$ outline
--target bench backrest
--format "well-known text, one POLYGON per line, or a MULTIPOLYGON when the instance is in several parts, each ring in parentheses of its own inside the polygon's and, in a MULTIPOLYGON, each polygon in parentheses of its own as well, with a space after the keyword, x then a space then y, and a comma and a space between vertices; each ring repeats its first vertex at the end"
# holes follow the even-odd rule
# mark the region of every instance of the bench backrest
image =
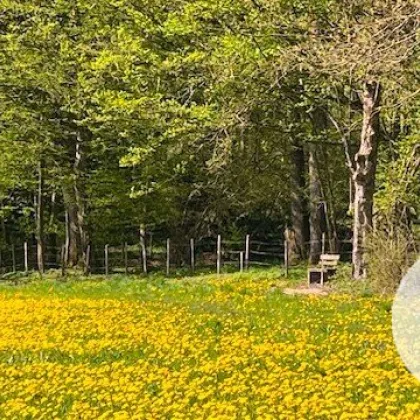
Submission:
POLYGON ((323 266, 336 267, 339 261, 340 257, 340 255, 338 254, 322 254, 320 257, 320 262, 323 266))

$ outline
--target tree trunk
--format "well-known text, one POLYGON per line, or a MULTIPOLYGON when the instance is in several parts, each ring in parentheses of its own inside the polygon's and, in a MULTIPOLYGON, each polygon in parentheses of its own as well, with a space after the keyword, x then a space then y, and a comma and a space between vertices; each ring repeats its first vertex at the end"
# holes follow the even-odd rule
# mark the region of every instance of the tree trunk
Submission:
POLYGON ((321 252, 322 246, 322 231, 323 207, 321 189, 321 184, 318 171, 317 169, 315 153, 315 147, 311 145, 309 152, 308 167, 309 165, 309 208, 310 212, 309 216, 310 226, 310 248, 309 259, 311 264, 318 263, 321 252))
POLYGON ((71 152, 73 161, 72 164, 72 174, 65 181, 63 187, 63 196, 67 213, 66 230, 67 234, 66 239, 66 246, 67 262, 69 266, 75 266, 85 261, 85 254, 87 245, 89 241, 85 225, 85 207, 84 188, 82 176, 84 168, 84 157, 81 134, 78 133, 73 144, 71 152))
POLYGON ((146 231, 145 224, 141 222, 139 231, 140 237, 140 246, 141 258, 142 270, 143 274, 147 274, 148 269, 147 266, 147 254, 146 249, 147 251, 146 244, 146 231))
POLYGON ((66 261, 68 265, 73 267, 77 265, 79 261, 79 257, 81 257, 79 236, 78 219, 78 212, 74 192, 71 186, 66 185, 63 189, 63 196, 66 208, 66 261))
POLYGON ((334 199, 332 195, 331 188, 330 189, 330 193, 329 195, 331 199, 327 201, 324 197, 324 202, 323 211, 326 223, 326 229, 328 238, 329 252, 334 253, 339 253, 340 243, 338 236, 337 226, 336 219, 336 212, 334 206, 334 199))
MULTIPOLYGON (((334 187, 331 174, 328 166, 326 166, 325 177, 324 184, 320 177, 321 195, 323 203, 322 209, 323 215, 323 220, 325 223, 325 227, 323 223, 323 231, 326 231, 328 237, 329 249, 331 253, 339 253, 339 242, 337 228, 336 198, 334 194, 334 187)), ((328 153, 326 153, 324 148, 322 158, 323 162, 328 162, 329 158, 328 153)))
POLYGON ((291 171, 291 228, 290 253, 292 259, 302 260, 306 258, 305 245, 308 230, 305 208, 304 190, 305 186, 305 158, 303 148, 301 144, 296 143, 291 155, 292 170, 291 171))
POLYGON ((353 268, 353 278, 358 279, 366 278, 366 253, 365 251, 367 236, 372 227, 373 219, 373 200, 377 162, 377 158, 379 138, 379 119, 380 87, 378 83, 370 82, 365 84, 362 101, 363 101, 363 123, 359 150, 355 157, 355 164, 353 173, 354 187, 354 209, 353 232, 353 252, 352 256, 353 268))
MULTIPOLYGON (((2 240, 1 245, 5 246, 9 243, 7 231, 5 219, 3 216, 0 219, 2 236, 2 240)), ((3 203, 0 204, 3 205, 3 203)))
POLYGON ((57 252, 59 248, 57 240, 57 234, 55 230, 55 225, 57 218, 56 194, 54 190, 51 194, 49 206, 48 232, 48 234, 43 236, 45 237, 44 243, 54 251, 49 252, 47 251, 46 253, 48 257, 46 258, 50 258, 49 263, 56 265, 60 263, 59 252, 57 252))
POLYGON ((42 274, 44 271, 44 214, 43 191, 44 180, 43 177, 43 165, 41 160, 38 166, 38 187, 37 194, 35 198, 36 220, 36 230, 37 254, 37 261, 38 269, 42 274))
POLYGON ((78 236, 79 250, 79 256, 80 254, 84 263, 86 259, 86 251, 89 240, 86 227, 85 218, 85 186, 82 181, 82 177, 85 167, 85 161, 81 134, 78 132, 76 144, 76 150, 74 167, 75 177, 74 190, 77 209, 78 236))
MULTIPOLYGON (((322 233, 325 232, 328 238, 329 252, 338 253, 339 245, 336 220, 337 218, 334 191, 334 186, 332 185, 330 169, 331 169, 330 158, 330 154, 325 146, 320 148, 316 152, 313 145, 309 159, 312 159, 311 165, 314 170, 311 177, 311 167, 309 170, 310 184, 315 181, 316 185, 312 184, 316 190, 310 191, 310 202, 314 204, 315 200, 320 205, 316 208, 311 209, 311 213, 318 211, 317 222, 320 226, 318 232, 311 234, 316 237, 321 236, 317 240, 322 241, 322 233), (321 177, 319 161, 322 161, 324 170, 321 177)), ((319 136, 327 136, 326 131, 328 128, 328 112, 323 108, 317 108, 313 116, 314 131, 319 136)), ((310 253, 316 254, 319 251, 316 249, 310 253)), ((312 264, 316 259, 310 256, 312 264)), ((322 250, 322 244, 318 246, 322 250)))

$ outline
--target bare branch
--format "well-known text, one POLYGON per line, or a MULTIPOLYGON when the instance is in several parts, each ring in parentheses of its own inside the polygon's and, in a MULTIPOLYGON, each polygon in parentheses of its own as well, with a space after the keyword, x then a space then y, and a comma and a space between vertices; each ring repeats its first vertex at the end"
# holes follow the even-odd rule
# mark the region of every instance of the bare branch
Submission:
POLYGON ((345 154, 347 167, 348 167, 352 174, 354 174, 355 169, 354 167, 354 163, 351 157, 350 150, 350 148, 348 140, 347 135, 342 129, 337 122, 328 111, 327 113, 328 117, 331 123, 333 124, 337 131, 341 136, 341 140, 344 148, 344 152, 345 154))

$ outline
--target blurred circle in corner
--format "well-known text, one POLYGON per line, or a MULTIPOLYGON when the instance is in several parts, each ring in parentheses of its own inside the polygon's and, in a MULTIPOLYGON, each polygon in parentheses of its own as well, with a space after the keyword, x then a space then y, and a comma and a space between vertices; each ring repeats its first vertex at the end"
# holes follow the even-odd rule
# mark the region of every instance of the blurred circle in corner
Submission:
POLYGON ((409 270, 402 280, 394 299, 392 311, 392 325, 394 341, 398 352, 407 369, 420 381, 420 258, 409 270))

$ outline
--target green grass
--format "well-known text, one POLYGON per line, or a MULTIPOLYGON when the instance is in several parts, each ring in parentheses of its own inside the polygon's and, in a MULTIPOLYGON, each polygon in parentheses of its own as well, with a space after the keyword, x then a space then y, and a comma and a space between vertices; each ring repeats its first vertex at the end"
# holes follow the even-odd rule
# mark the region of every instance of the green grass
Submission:
MULTIPOLYGON (((145 412, 152 418, 196 418, 205 413, 241 419, 259 418, 257 413, 269 414, 268 418, 284 418, 321 419, 338 418, 344 413, 350 418, 420 418, 419 408, 415 404, 420 395, 420 387, 405 369, 394 349, 391 331, 391 299, 364 293, 356 287, 351 294, 333 293, 326 297, 291 296, 283 294, 282 289, 306 282, 306 266, 291 269, 288 279, 281 268, 253 269, 246 273, 206 274, 192 276, 185 273, 175 273, 170 277, 154 274, 147 276, 60 276, 60 272, 50 272, 41 279, 35 274, 11 279, 0 284, 0 297, 3 322, 0 332, 0 368, 0 382, 6 389, 0 401, 0 418, 12 410, 9 418, 37 418, 37 414, 53 415, 51 410, 57 410, 57 417, 79 418, 82 412, 89 418, 96 418, 105 413, 126 410, 138 413, 145 412), (36 397, 46 402, 39 405, 26 386, 30 383, 33 389, 41 388, 36 397), (136 385, 129 395, 121 386, 120 380, 136 385), (131 397, 128 408, 114 402, 131 397), (21 403, 19 395, 28 395, 28 402, 21 403), (32 413, 26 417, 19 414, 25 409, 32 413), (61 375, 65 375, 67 383, 63 386, 61 375), (302 401, 310 401, 309 405, 301 407, 302 401), (79 405, 88 400, 89 406, 79 405), (97 380, 89 382, 91 375, 97 380), (79 381, 85 384, 81 390, 79 381)), ((341 285, 344 281, 338 277, 335 283, 341 285)))
MULTIPOLYGON (((194 299, 207 295, 217 289, 217 285, 210 285, 208 280, 217 278, 221 280, 228 278, 234 281, 249 281, 270 280, 274 282, 280 279, 285 281, 285 271, 281 268, 261 269, 255 268, 243 273, 224 273, 218 276, 213 273, 204 273, 193 275, 186 272, 174 272, 170 276, 166 276, 161 273, 152 273, 147 276, 114 274, 107 277, 103 275, 96 275, 84 276, 75 272, 63 277, 59 271, 50 271, 41 277, 37 272, 25 276, 20 272, 0 282, 0 291, 7 294, 22 293, 26 295, 37 296, 79 297, 90 298, 107 298, 124 299, 128 298, 141 299, 152 299, 163 294, 174 297, 194 299)), ((291 285, 300 283, 306 277, 306 270, 303 266, 290 270, 287 282, 291 285)))

